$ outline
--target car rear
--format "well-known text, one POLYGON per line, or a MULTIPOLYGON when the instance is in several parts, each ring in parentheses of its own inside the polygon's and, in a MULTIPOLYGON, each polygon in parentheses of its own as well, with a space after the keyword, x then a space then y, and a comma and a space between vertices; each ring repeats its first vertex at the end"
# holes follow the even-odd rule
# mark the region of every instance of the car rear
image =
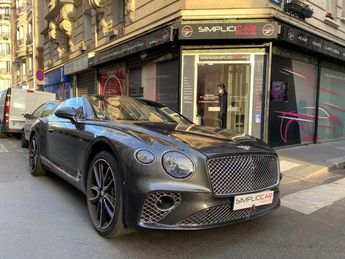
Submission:
POLYGON ((29 114, 38 107, 44 103, 55 99, 55 94, 44 92, 31 90, 15 89, 9 89, 9 94, 7 94, 6 104, 5 109, 5 118, 6 124, 4 128, 4 132, 9 133, 18 133, 22 132, 26 119, 24 118, 24 114, 29 114))
POLYGON ((0 92, 0 133, 5 133, 9 123, 9 115, 10 97, 10 89, 7 89, 0 92))

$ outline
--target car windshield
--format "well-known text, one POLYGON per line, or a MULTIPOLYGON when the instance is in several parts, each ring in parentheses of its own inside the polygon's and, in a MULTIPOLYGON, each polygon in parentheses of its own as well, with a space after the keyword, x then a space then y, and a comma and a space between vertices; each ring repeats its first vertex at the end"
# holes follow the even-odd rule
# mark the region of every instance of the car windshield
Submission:
POLYGON ((122 96, 105 97, 103 96, 89 96, 88 98, 93 109, 95 114, 96 118, 102 120, 119 121, 123 120, 128 121, 140 121, 151 122, 187 124, 191 124, 191 122, 175 111, 168 107, 154 102, 122 96))

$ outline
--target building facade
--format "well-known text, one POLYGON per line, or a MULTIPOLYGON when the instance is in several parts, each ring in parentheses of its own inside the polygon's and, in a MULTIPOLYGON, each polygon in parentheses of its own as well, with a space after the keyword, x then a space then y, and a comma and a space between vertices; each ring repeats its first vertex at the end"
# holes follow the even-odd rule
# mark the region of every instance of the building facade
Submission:
POLYGON ((11 52, 12 48, 11 43, 11 25, 10 21, 11 15, 11 0, 0 0, 0 91, 8 88, 12 86, 11 71, 12 61, 11 52))
POLYGON ((232 1, 221 0, 216 2, 185 0, 129 0, 51 1, 47 0, 44 9, 45 19, 44 28, 41 33, 44 37, 44 68, 46 72, 45 90, 56 92, 60 99, 86 94, 123 95, 146 98, 167 104, 180 111, 193 122, 200 125, 221 127, 255 136, 275 146, 305 144, 345 138, 345 104, 342 100, 345 92, 345 0, 286 1, 282 0, 232 1), (221 95, 228 100, 225 108, 219 105, 221 95), (226 93, 219 93, 219 84, 224 84, 226 93), (225 120, 220 117, 225 114, 225 120))
POLYGON ((43 22, 43 18, 41 14, 43 13, 43 7, 40 1, 24 0, 13 0, 13 18, 12 22, 13 26, 13 70, 12 74, 13 86, 17 88, 38 90, 42 90, 43 83, 36 79, 36 71, 43 68, 43 37, 40 33, 43 22))

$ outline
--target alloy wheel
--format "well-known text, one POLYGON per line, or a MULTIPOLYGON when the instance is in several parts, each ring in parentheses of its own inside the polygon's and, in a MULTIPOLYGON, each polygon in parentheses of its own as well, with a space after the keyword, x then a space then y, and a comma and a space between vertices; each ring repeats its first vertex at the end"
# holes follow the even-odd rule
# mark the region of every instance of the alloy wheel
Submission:
POLYGON ((112 169, 107 161, 103 159, 98 159, 93 163, 91 171, 91 176, 89 182, 89 186, 87 196, 90 209, 91 207, 90 213, 93 220, 98 229, 103 230, 107 230, 114 218, 115 214, 116 195, 115 188, 115 178, 114 173, 112 169))
POLYGON ((38 159, 38 150, 37 141, 36 137, 33 137, 31 141, 31 143, 29 151, 29 157, 30 169, 32 173, 35 169, 37 165, 38 159))

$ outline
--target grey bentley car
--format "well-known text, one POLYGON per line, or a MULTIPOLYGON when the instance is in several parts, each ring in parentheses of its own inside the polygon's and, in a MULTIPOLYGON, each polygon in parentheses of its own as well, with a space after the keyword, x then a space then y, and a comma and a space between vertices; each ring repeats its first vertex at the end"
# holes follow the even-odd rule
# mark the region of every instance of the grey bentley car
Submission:
POLYGON ((280 174, 277 154, 268 145, 253 137, 223 129, 197 126, 169 107, 150 101, 125 97, 90 96, 69 99, 59 105, 53 114, 36 121, 31 130, 29 153, 30 173, 35 176, 44 174, 48 170, 58 175, 85 194, 91 222, 98 233, 105 237, 114 237, 122 234, 128 229, 195 230, 212 228, 256 218, 272 212, 280 206, 279 190, 280 174))

